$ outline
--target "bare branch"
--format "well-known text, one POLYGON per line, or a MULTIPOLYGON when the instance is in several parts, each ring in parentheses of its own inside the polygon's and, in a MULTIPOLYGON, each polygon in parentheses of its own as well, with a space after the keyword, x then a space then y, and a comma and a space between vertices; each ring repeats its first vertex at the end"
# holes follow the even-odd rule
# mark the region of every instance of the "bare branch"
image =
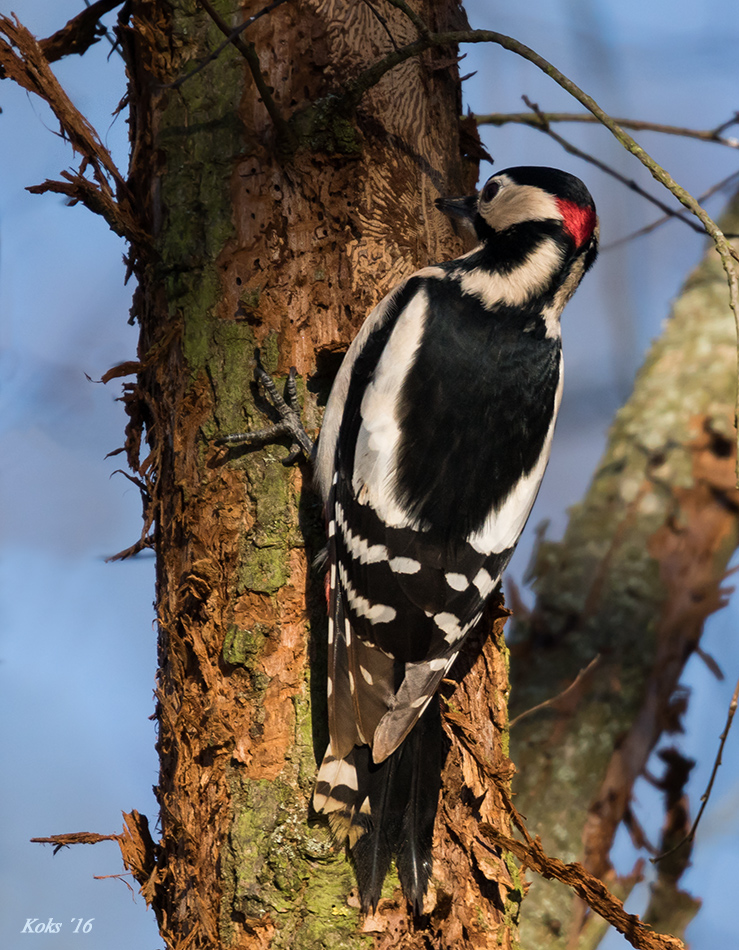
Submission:
POLYGON ((0 62, 7 76, 22 87, 38 96, 48 104, 60 124, 61 134, 84 159, 76 173, 61 172, 62 181, 48 181, 28 189, 33 193, 51 191, 64 194, 74 202, 81 202, 105 219, 113 231, 127 239, 140 253, 150 246, 150 238, 140 223, 126 182, 94 129, 69 99, 53 73, 41 47, 33 36, 19 21, 0 15, 0 62), (88 169, 92 172, 92 180, 84 176, 88 169))
POLYGON ((589 675, 592 673, 601 660, 601 655, 597 654, 584 668, 580 670, 575 678, 566 688, 556 695, 524 711, 509 721, 509 729, 511 729, 519 722, 526 717, 545 708, 557 707, 574 695, 576 696, 580 688, 589 675))
POLYGON ((395 39, 393 36, 388 24, 387 20, 379 11, 371 0, 361 0, 368 8, 382 26, 386 33, 394 49, 396 52, 399 48, 395 39))
POLYGON ((421 17, 403 0, 388 0, 389 4, 404 13, 409 20, 413 23, 417 30, 419 37, 427 37, 430 33, 430 29, 421 17))
POLYGON ((540 121, 539 128, 548 135, 569 153, 595 166, 662 210, 666 217, 676 217, 698 233, 704 233, 704 228, 689 219, 682 217, 680 212, 671 208, 650 194, 633 180, 628 178, 610 166, 578 148, 549 128, 548 124, 543 119, 543 114, 536 103, 532 103, 527 97, 523 96, 524 101, 540 121))
POLYGON ((522 842, 502 834, 489 825, 480 825, 480 832, 496 844, 512 853, 526 867, 530 868, 545 878, 557 880, 574 890, 583 901, 624 936, 632 946, 640 950, 686 950, 683 942, 671 936, 656 933, 637 916, 626 912, 622 901, 613 895, 602 881, 590 873, 580 864, 575 862, 567 864, 556 858, 549 857, 544 851, 538 838, 522 842))
MULTIPOLYGON (((651 232, 676 217, 683 218, 688 212, 684 210, 674 213, 666 214, 640 229, 607 244, 600 245, 602 251, 612 249, 651 232)), ((718 192, 735 183, 739 176, 739 172, 734 172, 700 195, 697 200, 702 204, 718 192)), ((736 234, 725 232, 725 236, 729 238, 737 238, 736 234)))
POLYGON ((200 5, 204 8, 215 24, 227 38, 225 45, 232 44, 245 58, 259 93, 279 136, 287 142, 291 142, 294 137, 292 131, 282 115, 263 76, 254 44, 244 41, 241 37, 241 33, 259 17, 269 12, 287 0, 276 0, 240 26, 237 31, 232 31, 208 0, 199 0, 200 5))
MULTIPOLYGON (((550 123, 575 123, 602 124, 594 115, 586 113, 541 112, 534 115, 527 113, 506 113, 472 114, 471 118, 479 125, 491 125, 499 127, 510 123, 523 124, 534 128, 543 129, 550 123)), ((670 135, 691 138, 706 142, 712 142, 739 150, 739 138, 724 138, 720 133, 739 121, 736 113, 731 120, 712 130, 699 130, 625 118, 613 118, 621 127, 637 131, 650 131, 670 135)))

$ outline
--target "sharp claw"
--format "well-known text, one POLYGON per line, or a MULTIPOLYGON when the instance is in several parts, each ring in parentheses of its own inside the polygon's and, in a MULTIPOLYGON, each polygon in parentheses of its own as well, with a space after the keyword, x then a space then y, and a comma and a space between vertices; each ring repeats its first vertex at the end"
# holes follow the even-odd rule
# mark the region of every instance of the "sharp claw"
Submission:
POLYGON ((291 367, 285 386, 286 400, 280 395, 271 377, 262 367, 258 352, 256 356, 255 377, 264 389, 273 406, 281 418, 280 422, 266 429, 223 436, 216 440, 217 444, 239 444, 257 442, 272 443, 288 434, 293 440, 289 454, 282 464, 291 465, 304 456, 311 460, 314 448, 314 444, 307 434, 302 424, 295 380, 297 368, 291 367))

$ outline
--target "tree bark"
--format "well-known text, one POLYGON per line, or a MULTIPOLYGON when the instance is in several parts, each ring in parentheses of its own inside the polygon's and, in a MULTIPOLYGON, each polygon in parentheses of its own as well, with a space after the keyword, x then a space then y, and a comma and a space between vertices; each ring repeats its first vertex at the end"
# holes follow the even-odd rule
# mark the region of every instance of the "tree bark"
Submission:
MULTIPOLYGON (((686 283, 661 338, 653 346, 637 378, 633 394, 616 417, 605 453, 584 501, 573 509, 563 541, 541 543, 533 565, 536 606, 528 621, 517 624, 512 645, 511 753, 517 767, 516 804, 549 852, 569 861, 577 860, 624 898, 639 876, 639 867, 625 880, 618 880, 608 858, 616 828, 628 816, 631 790, 662 734, 676 732, 688 699, 678 688, 683 666, 698 646, 705 618, 726 603, 722 585, 729 560, 739 538, 739 498, 735 477, 734 409, 736 382, 736 339, 724 272, 712 248, 686 283), (542 708, 537 708, 575 682, 575 687, 542 708)), ((526 901, 522 929, 524 944, 546 950, 595 947, 606 927, 566 888, 536 879, 526 901)), ((668 866, 658 883, 661 906, 653 908, 652 924, 680 936, 700 903, 678 889, 677 881, 690 856, 687 848, 682 867, 668 866)), ((673 845, 687 829, 681 785, 687 776, 685 760, 671 753, 666 756, 663 781, 673 845)), ((739 201, 736 197, 721 224, 728 234, 739 228, 739 201)))
MULTIPOLYGON (((411 20, 390 6, 326 0, 278 7, 242 34, 245 58, 230 49, 174 89, 169 85, 193 70, 224 37, 200 3, 134 0, 123 35, 129 72, 133 153, 129 186, 152 238, 152 253, 134 256, 139 283, 133 312, 141 327, 138 385, 129 390, 128 460, 145 486, 147 524, 157 550, 158 687, 160 842, 152 842, 140 815, 129 816, 124 855, 152 903, 166 944, 172 948, 365 947, 370 934, 378 947, 487 946, 492 932, 500 946, 509 946, 520 895, 500 851, 475 832, 477 816, 508 831, 503 801, 511 771, 504 750, 507 686, 506 658, 499 619, 495 637, 471 645, 466 683, 453 693, 444 799, 437 823, 434 880, 424 918, 414 922, 393 880, 374 917, 360 920, 351 866, 308 812, 316 761, 326 744, 323 580, 309 566, 322 543, 321 514, 307 471, 282 467, 283 448, 226 451, 216 446, 216 436, 262 426, 262 404, 251 380, 256 346, 268 371, 279 375, 296 365, 307 419, 314 430, 340 357, 373 304, 417 267, 458 254, 462 246, 433 204, 436 196, 473 190, 478 167, 462 150, 460 87, 454 49, 430 52, 393 70, 364 96, 355 115, 336 108, 344 84, 381 56, 416 35, 411 20), (257 62, 265 83, 259 91, 249 70, 257 62), (483 796, 491 773, 501 785, 483 796), (486 737, 485 753, 470 736, 486 737)), ((461 16, 455 0, 416 7, 433 29, 461 16)), ((215 3, 228 30, 261 9, 256 2, 237 8, 215 3)))

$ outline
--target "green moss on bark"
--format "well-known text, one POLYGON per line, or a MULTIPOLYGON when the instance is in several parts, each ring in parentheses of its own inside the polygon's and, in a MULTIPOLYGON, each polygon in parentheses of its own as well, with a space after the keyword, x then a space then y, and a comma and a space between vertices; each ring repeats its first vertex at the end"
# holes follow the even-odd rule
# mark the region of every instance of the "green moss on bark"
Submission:
POLYGON ((368 947, 372 941, 357 933, 359 913, 347 906, 346 899, 354 884, 351 867, 341 852, 334 851, 324 827, 307 825, 304 801, 296 798, 294 785, 282 778, 275 781, 249 781, 234 773, 231 782, 234 816, 228 843, 222 854, 224 889, 222 908, 221 930, 225 945, 229 946, 234 934, 234 922, 250 918, 264 919, 267 915, 277 929, 271 945, 275 949, 341 948, 368 947))

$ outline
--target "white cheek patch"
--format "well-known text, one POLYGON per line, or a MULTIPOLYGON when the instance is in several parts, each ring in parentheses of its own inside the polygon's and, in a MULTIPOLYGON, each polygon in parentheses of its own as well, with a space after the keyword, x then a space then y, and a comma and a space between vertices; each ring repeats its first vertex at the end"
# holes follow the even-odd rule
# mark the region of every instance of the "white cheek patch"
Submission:
POLYGON ((536 186, 513 183, 507 176, 502 175, 497 178, 501 185, 500 189, 490 202, 481 202, 479 212, 485 221, 493 230, 502 231, 514 225, 525 221, 548 220, 562 221, 563 217, 556 198, 536 186))

